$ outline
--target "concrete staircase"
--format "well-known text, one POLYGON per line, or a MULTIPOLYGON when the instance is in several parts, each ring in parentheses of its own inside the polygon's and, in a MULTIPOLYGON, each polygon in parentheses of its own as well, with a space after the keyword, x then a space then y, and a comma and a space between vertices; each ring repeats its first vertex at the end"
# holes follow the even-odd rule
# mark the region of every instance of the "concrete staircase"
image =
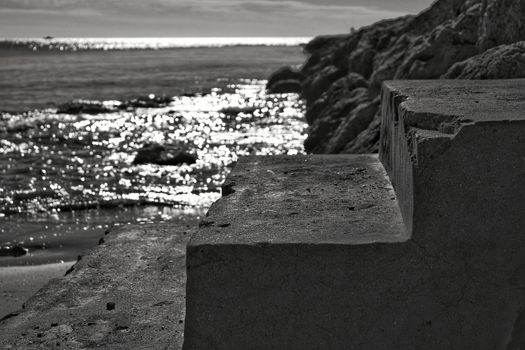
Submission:
POLYGON ((386 82, 383 88, 381 150, 380 157, 373 155, 335 155, 256 157, 242 159, 224 185, 223 198, 214 204, 187 247, 187 275, 185 349, 520 349, 525 343, 525 81, 404 81, 386 82))

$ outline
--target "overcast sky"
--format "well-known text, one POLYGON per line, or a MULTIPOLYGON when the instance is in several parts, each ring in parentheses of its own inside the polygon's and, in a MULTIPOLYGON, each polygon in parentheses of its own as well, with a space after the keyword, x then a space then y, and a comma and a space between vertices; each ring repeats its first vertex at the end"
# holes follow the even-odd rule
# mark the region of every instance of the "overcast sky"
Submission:
POLYGON ((320 34, 340 33, 347 32, 351 26, 358 28, 384 18, 390 18, 409 13, 416 13, 427 7, 433 1, 429 0, 0 0, 0 37, 40 37, 48 35, 59 37, 146 37, 273 36, 312 36, 320 34))

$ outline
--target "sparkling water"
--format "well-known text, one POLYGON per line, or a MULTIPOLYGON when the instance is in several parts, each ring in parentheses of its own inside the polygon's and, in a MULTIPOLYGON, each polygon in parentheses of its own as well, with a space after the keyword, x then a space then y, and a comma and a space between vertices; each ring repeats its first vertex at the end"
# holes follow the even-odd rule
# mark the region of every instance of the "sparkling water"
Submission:
POLYGON ((72 258, 86 247, 93 246, 104 232, 115 225, 166 221, 176 216, 190 214, 202 215, 210 204, 220 197, 220 186, 239 156, 304 153, 303 142, 306 136, 303 102, 294 94, 269 95, 265 91, 265 76, 281 65, 298 63, 302 59, 299 47, 236 47, 94 52, 61 52, 51 51, 31 53, 20 49, 3 49, 7 64, 0 68, 4 112, 0 116, 0 252, 16 246, 29 250, 29 255, 22 257, 0 257, 0 265, 50 262, 72 258), (168 165, 148 164, 133 165, 136 154, 144 145, 154 143, 178 149, 196 156, 195 164, 168 165), (101 113, 65 113, 58 108, 59 104, 79 98, 85 103, 104 107, 101 113), (163 95, 163 104, 148 106, 148 101, 156 101, 159 94, 163 95), (146 104, 129 104, 136 96, 146 104))

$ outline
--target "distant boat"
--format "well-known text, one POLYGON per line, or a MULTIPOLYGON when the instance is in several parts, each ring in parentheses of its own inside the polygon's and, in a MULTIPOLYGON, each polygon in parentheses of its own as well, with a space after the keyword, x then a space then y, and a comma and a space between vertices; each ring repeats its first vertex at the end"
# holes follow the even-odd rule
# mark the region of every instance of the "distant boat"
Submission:
POLYGON ((51 36, 47 36, 43 37, 43 39, 50 40, 55 39, 51 36))

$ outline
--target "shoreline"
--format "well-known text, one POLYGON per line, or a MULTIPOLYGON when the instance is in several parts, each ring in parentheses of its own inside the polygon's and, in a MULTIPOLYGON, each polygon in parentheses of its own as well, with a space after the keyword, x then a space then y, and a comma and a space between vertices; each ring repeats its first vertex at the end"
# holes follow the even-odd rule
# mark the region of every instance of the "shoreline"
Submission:
POLYGON ((76 261, 69 261, 62 263, 56 263, 40 265, 0 267, 0 319, 21 309, 23 304, 52 279, 63 277, 65 273, 76 261))

